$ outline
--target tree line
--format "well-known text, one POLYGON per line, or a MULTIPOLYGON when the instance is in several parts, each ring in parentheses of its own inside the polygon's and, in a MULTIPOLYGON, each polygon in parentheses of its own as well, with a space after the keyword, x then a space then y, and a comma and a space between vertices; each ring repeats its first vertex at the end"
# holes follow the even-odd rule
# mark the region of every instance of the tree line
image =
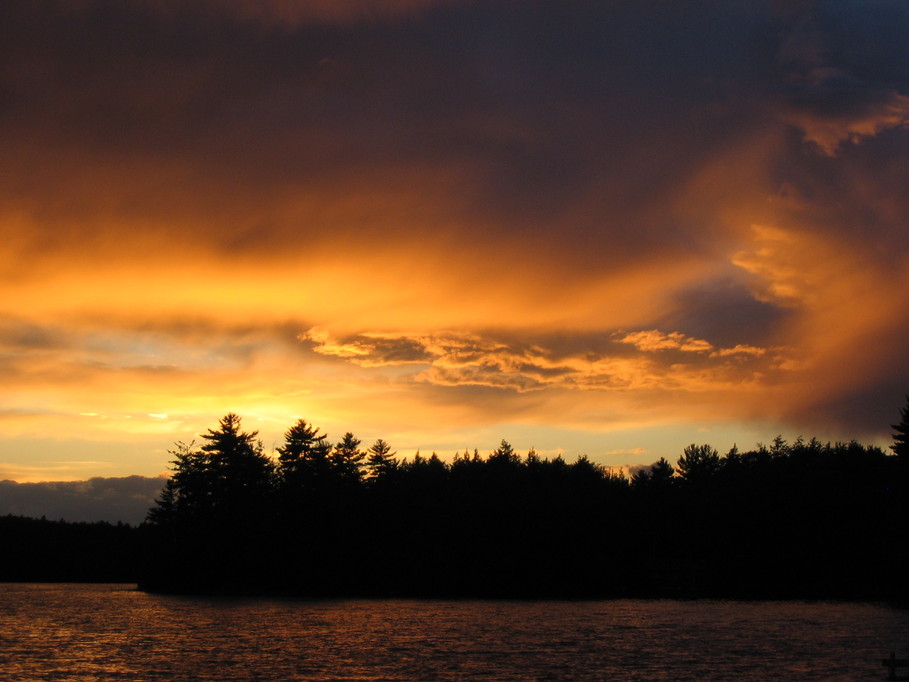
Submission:
POLYGON ((13 515, 0 516, 0 540, 2 544, 4 560, 0 564, 0 582, 135 582, 139 573, 139 561, 145 550, 141 544, 144 530, 124 523, 92 522, 70 522, 13 515))
POLYGON ((664 458, 627 478, 581 456, 575 461, 517 453, 507 441, 487 455, 465 451, 447 463, 435 455, 401 459, 382 438, 366 447, 350 432, 333 444, 317 427, 301 419, 288 430, 274 458, 266 453, 255 432, 244 432, 239 415, 228 414, 197 443, 176 444, 171 474, 144 527, 140 588, 151 591, 337 596, 600 598, 605 597, 908 598, 909 592, 901 570, 909 556, 903 537, 909 515, 909 404, 895 428, 893 452, 859 444, 777 439, 742 453, 735 447, 723 455, 707 444, 687 446, 674 466, 664 458))

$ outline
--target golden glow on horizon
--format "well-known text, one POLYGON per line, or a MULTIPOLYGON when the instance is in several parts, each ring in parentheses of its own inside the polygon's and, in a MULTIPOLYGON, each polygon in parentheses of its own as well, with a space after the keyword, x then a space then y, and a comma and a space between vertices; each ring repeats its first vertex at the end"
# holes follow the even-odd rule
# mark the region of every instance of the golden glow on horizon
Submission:
POLYGON ((49 338, 33 347, 10 345, 17 371, 10 380, 16 391, 0 405, 10 413, 0 424, 4 438, 38 437, 53 428, 77 438, 111 440, 154 434, 169 442, 206 430, 214 415, 231 411, 284 428, 302 411, 310 421, 337 429, 386 428, 408 440, 431 440, 430 430, 414 428, 414 423, 433 423, 441 441, 455 440, 459 429, 509 419, 532 424, 555 414, 576 428, 598 431, 660 424, 660 413, 670 408, 674 419, 732 419, 749 417, 770 401, 780 413, 797 408, 821 382, 834 392, 871 368, 845 362, 860 344, 885 331, 892 311, 909 306, 904 288, 892 288, 893 273, 877 276, 865 264, 872 257, 854 245, 834 245, 814 234, 758 225, 730 262, 749 275, 756 298, 799 312, 793 323, 778 332, 772 346, 717 346, 708 340, 645 325, 669 306, 675 292, 696 278, 701 263, 641 266, 571 283, 563 292, 537 296, 552 280, 531 283, 520 269, 499 268, 512 283, 482 291, 469 274, 430 276, 433 267, 416 268, 420 287, 408 287, 416 269, 402 270, 403 253, 382 278, 372 277, 375 267, 329 259, 305 274, 291 270, 273 277, 274 263, 225 269, 217 258, 156 271, 150 264, 105 264, 86 274, 75 257, 72 272, 60 267, 51 279, 12 282, 13 295, 3 303, 3 320, 10 333, 22 328, 49 338), (487 401, 455 406, 438 393, 461 387, 507 391, 491 405, 487 401), (550 329, 587 338, 576 350, 551 344, 550 329), (829 333, 844 318, 858 324, 829 333), (810 373, 813 389, 801 388, 810 373))

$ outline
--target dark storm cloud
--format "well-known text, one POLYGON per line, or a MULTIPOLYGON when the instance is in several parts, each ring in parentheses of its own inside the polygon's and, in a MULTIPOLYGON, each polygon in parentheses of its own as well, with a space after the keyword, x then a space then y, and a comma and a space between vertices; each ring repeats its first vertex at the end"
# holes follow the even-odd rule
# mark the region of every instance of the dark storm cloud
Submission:
MULTIPOLYGON (((368 222, 306 211, 293 225, 260 209, 293 189, 337 196, 346 188, 351 200, 374 201, 374 187, 405 195, 446 193, 437 212, 469 234, 483 234, 491 250, 512 245, 526 256, 543 247, 590 264, 594 258, 612 263, 644 250, 698 252, 720 226, 686 221, 669 208, 681 180, 692 175, 728 144, 762 126, 766 108, 803 112, 811 120, 792 119, 811 135, 816 120, 833 116, 848 122, 876 115, 903 83, 894 67, 876 72, 868 64, 897 62, 908 50, 895 39, 907 17, 894 3, 878 3, 882 19, 854 21, 860 12, 849 3, 821 3, 819 8, 777 13, 765 3, 580 3, 568 2, 414 4, 384 18, 336 23, 317 21, 319 4, 300 3, 299 19, 287 24, 251 21, 242 3, 167 4, 98 2, 6 4, 3 9, 3 123, 20 172, 0 189, 17 202, 32 196, 31 209, 49 217, 60 242, 86 236, 65 230, 58 219, 98 208, 86 182, 106 191, 110 213, 157 219, 155 229, 186 240, 182 221, 194 221, 201 240, 218 235, 213 247, 231 253, 319 241, 327 230, 375 239, 368 222), (395 182, 396 173, 419 167, 422 174, 395 182), (883 26, 887 25, 881 45, 866 39, 883 26)), ((835 145, 828 132, 822 144, 835 145)))
POLYGON ((755 299, 752 292, 740 282, 727 279, 705 282, 679 293, 677 301, 672 310, 657 326, 661 328, 677 329, 693 337, 708 339, 719 345, 730 347, 740 344, 764 345, 771 343, 774 332, 785 319, 792 314, 788 309, 755 299))
POLYGON ((399 168, 422 167, 427 176, 418 185, 456 173, 457 189, 443 210, 479 224, 491 242, 519 237, 585 257, 578 240, 626 254, 641 246, 656 250, 686 247, 685 225, 666 231, 659 207, 653 216, 637 216, 642 200, 658 208, 675 184, 754 117, 748 107, 728 105, 740 96, 736 76, 749 55, 754 10, 732 7, 719 14, 715 2, 682 11, 670 2, 642 11, 637 4, 621 3, 608 7, 557 2, 444 5, 407 19, 334 25, 304 22, 280 29, 214 13, 215 4, 161 11, 152 3, 81 2, 62 12, 55 4, 5 6, 4 127, 11 143, 25 135, 29 146, 17 145, 20 178, 5 186, 19 199, 59 188, 58 202, 32 207, 43 214, 71 214, 85 204, 87 187, 71 179, 79 162, 92 181, 108 190, 116 214, 169 217, 174 211, 203 221, 207 237, 227 211, 245 213, 254 238, 246 241, 232 224, 218 243, 243 249, 311 239, 324 224, 298 230, 250 216, 253 195, 264 201, 288 187, 334 188, 345 181, 354 196, 399 168), (139 165, 155 169, 154 185, 123 183, 139 165), (551 225, 557 219, 564 238, 553 240, 551 225))
POLYGON ((909 78, 904 67, 909 51, 904 37, 909 27, 909 7, 904 3, 887 1, 866 3, 841 1, 794 3, 788 7, 782 5, 772 23, 776 48, 774 67, 769 70, 768 91, 793 117, 791 122, 827 153, 835 153, 839 143, 871 136, 887 128, 905 125, 909 78), (811 137, 820 131, 825 137, 819 139, 811 137), (874 131, 874 120, 880 126, 874 131))
POLYGON ((780 88, 793 106, 802 107, 823 116, 838 117, 860 114, 868 107, 887 101, 894 92, 905 88, 907 77, 900 58, 907 55, 905 32, 909 24, 909 8, 902 2, 827 2, 823 3, 805 3, 801 7, 783 13, 782 39, 778 55, 780 67, 787 79, 780 88))

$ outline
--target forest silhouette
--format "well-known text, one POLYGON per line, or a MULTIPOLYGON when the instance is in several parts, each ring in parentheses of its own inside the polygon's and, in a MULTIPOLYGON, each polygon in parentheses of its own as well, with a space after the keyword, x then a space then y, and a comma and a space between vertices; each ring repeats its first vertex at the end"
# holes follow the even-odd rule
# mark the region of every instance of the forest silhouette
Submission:
POLYGON ((788 442, 779 437, 744 453, 735 448, 722 455, 709 445, 688 445, 674 465, 663 459, 626 477, 581 456, 575 462, 518 453, 505 441, 488 455, 465 451, 447 463, 435 455, 400 458, 382 438, 365 448, 351 432, 335 443, 304 419, 291 426, 273 457, 265 453, 255 432, 244 432, 238 415, 228 414, 196 444, 176 443, 170 477, 143 525, 67 522, 11 516, 0 517, 0 536, 8 559, 0 567, 0 580, 135 582, 145 591, 208 594, 269 595, 309 597, 580 598, 649 597, 783 599, 870 599, 909 603, 909 585, 903 568, 909 559, 905 533, 909 519, 909 399, 888 451, 854 442, 829 444, 813 439, 788 442))
POLYGON ((139 589, 162 592, 277 595, 310 597, 579 598, 648 597, 908 599, 909 591, 904 570, 909 554, 904 538, 909 516, 909 398, 895 429, 892 453, 862 444, 777 439, 743 453, 735 447, 723 456, 709 445, 688 445, 674 466, 664 458, 627 478, 582 456, 573 462, 540 456, 532 450, 521 457, 506 440, 487 456, 465 451, 447 463, 435 455, 400 458, 382 438, 365 448, 351 432, 334 444, 315 426, 301 419, 289 429, 274 458, 266 454, 256 432, 243 432, 239 415, 228 414, 196 444, 176 444, 171 476, 140 530, 142 553, 138 577, 139 589))

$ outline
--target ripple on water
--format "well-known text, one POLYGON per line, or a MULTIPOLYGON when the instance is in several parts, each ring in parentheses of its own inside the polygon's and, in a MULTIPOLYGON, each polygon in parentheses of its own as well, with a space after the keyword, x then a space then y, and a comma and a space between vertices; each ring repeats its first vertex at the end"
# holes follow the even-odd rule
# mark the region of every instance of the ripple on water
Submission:
POLYGON ((870 604, 637 601, 629 600, 594 602, 320 601, 213 599, 148 595, 122 585, 44 585, 0 584, 0 661, 6 679, 87 680, 129 679, 134 680, 496 679, 761 680, 881 680, 886 672, 879 662, 891 650, 909 654, 909 612, 870 604))

